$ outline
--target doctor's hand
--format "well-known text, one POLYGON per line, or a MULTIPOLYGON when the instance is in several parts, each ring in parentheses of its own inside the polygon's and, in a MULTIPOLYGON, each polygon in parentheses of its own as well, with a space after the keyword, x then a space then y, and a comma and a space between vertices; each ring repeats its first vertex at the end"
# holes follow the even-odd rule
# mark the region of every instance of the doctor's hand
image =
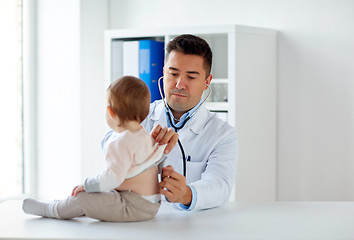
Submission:
POLYGON ((192 198, 192 192, 190 188, 186 185, 186 178, 182 175, 176 172, 170 164, 169 166, 162 168, 162 172, 161 177, 162 179, 160 183, 160 194, 162 194, 166 197, 168 201, 176 203, 181 203, 187 206, 191 204, 192 198))
POLYGON ((167 144, 166 149, 165 147, 164 153, 167 154, 173 149, 176 144, 178 140, 178 135, 172 128, 162 127, 160 125, 156 125, 152 130, 150 134, 156 142, 157 142, 161 145, 167 144))

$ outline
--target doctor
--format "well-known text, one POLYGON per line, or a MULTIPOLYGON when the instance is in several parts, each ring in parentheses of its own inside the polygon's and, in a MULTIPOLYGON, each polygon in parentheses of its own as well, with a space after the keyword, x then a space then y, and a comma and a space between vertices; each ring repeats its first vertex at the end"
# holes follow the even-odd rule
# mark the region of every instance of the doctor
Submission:
MULTIPOLYGON (((180 143, 175 146, 163 164, 160 186, 160 193, 164 195, 168 201, 173 202, 178 208, 186 210, 211 208, 223 205, 229 198, 235 180, 238 149, 236 130, 227 123, 221 120, 204 106, 202 95, 204 91, 208 90, 212 77, 211 73, 212 55, 211 49, 205 40, 196 36, 187 34, 178 36, 167 44, 163 81, 163 88, 165 96, 166 106, 162 100, 157 100, 150 105, 150 113, 142 124, 147 131, 159 132, 159 126, 173 128, 178 132, 180 143), (186 162, 186 177, 183 176, 184 168, 182 151, 184 151, 186 162)), ((164 137, 164 132, 159 134, 164 137)), ((165 137, 170 134, 166 132, 165 137)))

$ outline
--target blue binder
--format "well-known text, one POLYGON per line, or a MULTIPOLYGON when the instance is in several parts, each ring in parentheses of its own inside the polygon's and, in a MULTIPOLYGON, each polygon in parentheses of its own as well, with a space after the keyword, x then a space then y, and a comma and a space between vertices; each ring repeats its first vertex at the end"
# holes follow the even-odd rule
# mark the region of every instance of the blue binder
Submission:
MULTIPOLYGON (((153 40, 139 40, 139 77, 146 83, 149 88, 151 95, 151 102, 152 102, 161 98, 158 86, 158 79, 163 75, 164 57, 164 42, 157 41, 153 40)), ((161 87, 163 90, 163 85, 161 80, 161 87)))

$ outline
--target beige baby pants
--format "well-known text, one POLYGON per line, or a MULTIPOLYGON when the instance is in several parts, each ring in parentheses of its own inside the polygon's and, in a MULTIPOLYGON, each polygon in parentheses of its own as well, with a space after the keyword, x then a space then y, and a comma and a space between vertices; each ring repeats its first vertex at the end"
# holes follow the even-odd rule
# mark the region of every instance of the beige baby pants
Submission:
POLYGON ((59 201, 57 210, 60 217, 60 219, 69 219, 81 216, 85 216, 103 221, 120 222, 141 221, 150 219, 156 216, 161 203, 153 203, 143 198, 138 194, 128 191, 113 191, 107 192, 91 193, 81 192, 75 197, 71 196, 64 200, 59 201))

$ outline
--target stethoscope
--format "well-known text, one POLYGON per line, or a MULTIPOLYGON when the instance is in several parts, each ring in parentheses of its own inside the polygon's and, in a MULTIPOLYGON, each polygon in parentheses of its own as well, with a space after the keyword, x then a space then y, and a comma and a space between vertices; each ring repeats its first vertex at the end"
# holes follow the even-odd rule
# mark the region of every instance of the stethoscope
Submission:
MULTIPOLYGON (((160 84, 160 80, 163 79, 163 76, 158 79, 158 84, 160 95, 163 101, 170 124, 175 131, 176 132, 184 127, 185 125, 197 111, 201 106, 207 99, 211 93, 211 89, 209 85, 208 84, 204 84, 208 87, 209 91, 208 94, 205 98, 193 112, 193 113, 188 116, 184 121, 181 126, 178 127, 174 125, 173 121, 172 120, 168 106, 162 93, 161 87, 160 84)), ((189 155, 187 160, 186 158, 185 153, 185 152, 180 140, 178 138, 178 143, 180 150, 182 154, 183 164, 183 176, 186 177, 186 162, 191 160, 189 155)))

